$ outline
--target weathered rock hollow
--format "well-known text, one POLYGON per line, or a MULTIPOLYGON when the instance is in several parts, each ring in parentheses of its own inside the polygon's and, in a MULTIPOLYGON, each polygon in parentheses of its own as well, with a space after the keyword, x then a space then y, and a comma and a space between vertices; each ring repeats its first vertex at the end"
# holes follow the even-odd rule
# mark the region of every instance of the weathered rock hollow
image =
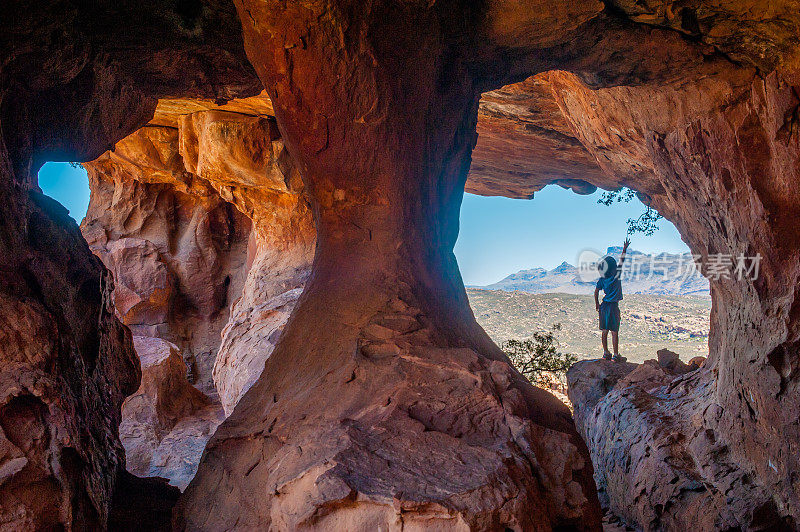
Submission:
MULTIPOLYGON (((798 8, 793 1, 753 10, 740 2, 641 5, 622 2, 319 2, 219 3, 41 4, 3 19, 4 58, 0 72, 0 125, 2 129, 2 311, 5 315, 2 425, 5 453, 0 505, 2 523, 19 528, 106 526, 126 477, 119 431, 123 398, 135 392, 141 376, 129 331, 173 342, 188 356, 193 382, 183 384, 187 416, 218 399, 230 415, 210 438, 195 476, 175 506, 173 526, 190 529, 431 527, 528 530, 599 527, 600 513, 588 450, 561 403, 525 382, 474 321, 453 254, 462 191, 525 197, 551 182, 585 193, 595 187, 631 186, 674 223, 696 254, 761 254, 759 278, 715 281, 709 362, 685 385, 685 409, 706 412, 690 436, 713 438, 760 497, 759 513, 737 499, 724 502, 725 525, 747 529, 768 522, 792 527, 800 515, 797 454, 798 230, 798 8), (46 160, 91 161, 94 207, 82 228, 104 268, 64 212, 37 191, 35 171, 46 160), (286 313, 259 333, 262 313, 280 308, 286 313), (138 279, 130 261, 153 269, 138 279), (266 344, 254 362, 246 356, 266 344)), ((625 512, 624 489, 609 494, 611 506, 640 527, 658 528, 689 519, 679 508, 653 519, 647 508, 625 512)), ((718 473, 683 465, 713 493, 718 473)), ((637 454, 643 466, 659 457, 637 454)), ((180 423, 162 418, 164 432, 180 423)))

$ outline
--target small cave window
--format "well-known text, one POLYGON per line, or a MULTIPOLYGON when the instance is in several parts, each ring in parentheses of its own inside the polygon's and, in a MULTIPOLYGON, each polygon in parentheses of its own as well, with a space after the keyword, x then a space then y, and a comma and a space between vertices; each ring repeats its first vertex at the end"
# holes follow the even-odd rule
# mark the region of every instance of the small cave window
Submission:
POLYGON ((83 167, 76 163, 60 162, 47 162, 40 168, 38 176, 39 186, 43 193, 56 200, 68 210, 71 216, 79 225, 86 214, 88 207, 90 193, 87 172, 83 167))
MULTIPOLYGON (((629 236, 628 231, 647 209, 632 193, 627 201, 609 201, 602 191, 583 196, 551 184, 536 194, 532 201, 466 194, 461 207, 460 230, 455 252, 473 311, 478 322, 511 357, 525 357, 531 346, 547 349, 552 346, 558 355, 574 355, 556 361, 564 366, 575 360, 598 358, 603 355, 598 313, 595 307, 594 291, 599 274, 595 267, 586 268, 585 260, 609 254, 618 258, 626 236, 631 238, 626 263, 621 269, 623 299, 620 303, 619 353, 633 363, 656 358, 659 349, 668 349, 679 354, 684 363, 708 353, 709 318, 711 306, 708 281, 697 271, 692 255, 673 224, 662 218, 654 222, 657 228, 650 236, 638 230, 629 236)), ((551 389, 564 392, 565 379, 557 378, 551 389)), ((546 373, 544 381, 534 382, 542 386, 553 379, 546 373)))

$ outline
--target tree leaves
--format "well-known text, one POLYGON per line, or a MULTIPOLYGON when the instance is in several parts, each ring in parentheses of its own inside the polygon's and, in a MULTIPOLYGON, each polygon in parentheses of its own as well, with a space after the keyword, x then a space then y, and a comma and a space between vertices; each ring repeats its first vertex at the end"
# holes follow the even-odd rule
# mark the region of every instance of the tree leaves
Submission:
MULTIPOLYGON (((628 226, 627 233, 630 235, 638 233, 642 233, 646 236, 651 236, 659 229, 658 222, 662 217, 659 213, 645 202, 646 210, 637 218, 629 218, 627 221, 628 226)), ((604 191, 598 201, 598 203, 606 206, 610 206, 614 203, 629 202, 637 195, 634 190, 627 188, 622 188, 618 190, 604 191)))
POLYGON ((555 332, 561 330, 561 325, 556 323, 550 331, 533 333, 532 338, 525 340, 510 339, 501 344, 501 348, 507 355, 513 364, 532 384, 544 387, 550 387, 554 381, 563 381, 570 366, 578 360, 577 355, 559 352, 555 332))

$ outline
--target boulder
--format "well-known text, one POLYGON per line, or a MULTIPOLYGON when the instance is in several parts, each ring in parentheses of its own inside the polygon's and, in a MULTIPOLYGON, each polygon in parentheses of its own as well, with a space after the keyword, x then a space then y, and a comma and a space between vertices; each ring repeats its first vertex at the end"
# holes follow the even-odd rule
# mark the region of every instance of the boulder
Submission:
POLYGON ((693 357, 689 362, 689 365, 695 366, 697 368, 703 367, 706 362, 707 358, 708 357, 699 356, 695 356, 697 357, 693 357))
POLYGON ((237 305, 229 322, 223 332, 222 343, 217 355, 213 374, 219 395, 226 414, 230 414, 235 406, 247 390, 257 381, 264 369, 264 364, 280 338, 282 330, 289 318, 302 291, 302 279, 298 287, 291 289, 254 306, 237 305))
POLYGON ((659 365, 665 368, 669 368, 672 367, 678 363, 680 363, 680 356, 676 353, 667 349, 661 349, 657 351, 657 357, 659 365))
POLYGON ((112 272, 115 280, 114 307, 121 321, 130 327, 153 325, 165 323, 171 310, 173 291, 174 277, 163 261, 155 245, 148 240, 133 238, 122 238, 108 244, 108 264, 113 267, 112 272))
POLYGON ((313 233, 307 233, 296 242, 284 242, 279 247, 266 238, 261 238, 256 244, 255 255, 241 297, 232 305, 230 318, 222 333, 222 340, 215 362, 213 376, 223 406, 228 416, 244 394, 257 380, 263 371, 265 363, 277 344, 283 329, 295 306, 310 272, 310 265, 313 255, 313 233))
POLYGON ((573 407, 573 416, 577 430, 584 435, 585 420, 591 413, 597 403, 611 391, 621 379, 637 368, 637 364, 626 362, 620 362, 603 359, 579 361, 572 365, 567 372, 568 397, 573 407))
POLYGON ((575 407, 577 426, 589 446, 601 503, 630 527, 647 531, 671 530, 691 522, 700 530, 716 530, 740 527, 744 529, 788 529, 788 524, 771 501, 771 495, 766 487, 753 482, 736 464, 727 446, 720 440, 715 427, 722 411, 713 399, 714 380, 712 374, 696 367, 677 364, 678 356, 667 350, 660 350, 659 361, 651 360, 626 371, 609 390, 605 371, 606 361, 584 361, 577 363, 568 375, 570 397, 575 407), (695 401, 699 394, 704 400, 705 407, 698 412, 695 401), (587 387, 595 393, 586 393, 587 387))
POLYGON ((681 361, 678 354, 667 349, 661 349, 657 351, 658 363, 669 372, 674 374, 679 373, 684 373, 697 368, 689 364, 687 364, 681 361))

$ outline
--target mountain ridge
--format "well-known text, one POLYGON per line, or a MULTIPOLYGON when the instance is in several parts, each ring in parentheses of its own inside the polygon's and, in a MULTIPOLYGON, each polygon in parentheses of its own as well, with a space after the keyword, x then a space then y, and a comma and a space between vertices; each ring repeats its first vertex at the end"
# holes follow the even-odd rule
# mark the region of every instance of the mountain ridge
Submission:
MULTIPOLYGON (((661 253, 657 254, 648 254, 629 249, 627 254, 626 263, 622 270, 623 294, 684 295, 710 296, 708 280, 695 271, 693 257, 690 253, 678 254, 661 253)), ((593 293, 598 275, 581 274, 578 268, 564 260, 561 264, 550 270, 540 267, 525 269, 509 275, 497 282, 482 286, 470 286, 470 288, 524 292, 533 294, 560 293, 580 295, 593 293)), ((622 250, 621 246, 612 246, 607 249, 607 254, 618 258, 622 250)))

